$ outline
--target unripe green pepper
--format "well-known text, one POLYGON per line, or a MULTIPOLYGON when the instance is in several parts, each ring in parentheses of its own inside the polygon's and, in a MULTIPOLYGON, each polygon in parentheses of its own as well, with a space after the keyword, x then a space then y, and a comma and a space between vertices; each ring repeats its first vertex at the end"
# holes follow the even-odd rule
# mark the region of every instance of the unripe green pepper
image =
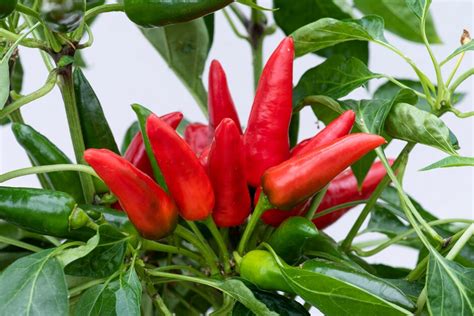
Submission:
POLYGON ((295 216, 287 219, 278 227, 272 235, 268 243, 273 249, 286 263, 291 264, 295 263, 300 260, 304 252, 307 242, 313 239, 318 235, 318 231, 312 221, 300 216, 295 216))
POLYGON ((287 284, 273 255, 266 251, 262 250, 253 250, 246 254, 242 259, 240 266, 240 273, 241 277, 247 280, 263 290, 274 290, 283 291, 289 293, 293 293, 291 287, 287 284))
POLYGON ((85 0, 43 0, 40 11, 41 17, 49 29, 54 32, 61 33, 68 33, 74 31, 80 24, 84 16, 85 10, 85 0))
POLYGON ((0 187, 0 218, 8 222, 16 225, 26 230, 42 234, 58 237, 69 237, 71 232, 71 227, 78 228, 78 223, 73 223, 73 219, 80 219, 82 224, 84 224, 83 218, 74 214, 77 211, 81 211, 72 197, 65 193, 57 191, 29 188, 0 187))
POLYGON ((0 19, 2 19, 6 17, 12 13, 14 11, 17 4, 17 0, 3 0, 1 1, 0 2, 0 19))
POLYGON ((131 21, 143 27, 153 27, 186 22, 209 14, 226 6, 235 0, 124 0, 125 12, 131 21))

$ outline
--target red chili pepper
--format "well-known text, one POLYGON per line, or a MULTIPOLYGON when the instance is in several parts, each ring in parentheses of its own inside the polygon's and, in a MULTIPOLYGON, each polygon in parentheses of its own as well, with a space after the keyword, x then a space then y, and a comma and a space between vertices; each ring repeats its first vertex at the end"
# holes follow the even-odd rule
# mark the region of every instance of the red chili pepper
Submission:
POLYGON ((172 128, 156 115, 150 115, 147 120, 146 130, 156 159, 162 173, 171 195, 178 206, 181 216, 187 220, 201 220, 206 218, 211 214, 215 201, 211 183, 203 167, 189 146, 172 128))
POLYGON ((211 145, 213 144, 211 144, 205 148, 200 155, 199 158, 200 163, 207 169, 208 165, 209 153, 210 153, 211 145))
MULTIPOLYGON (((128 147, 124 155, 124 158, 131 162, 134 166, 148 175, 153 178, 154 177, 152 167, 148 156, 146 152, 145 146, 141 132, 137 132, 128 147)), ((174 112, 161 116, 164 121, 174 129, 176 129, 183 117, 183 114, 180 112, 174 112)))
POLYGON ((196 156, 200 156, 203 150, 208 146, 209 146, 212 140, 213 134, 210 130, 208 125, 200 123, 191 123, 187 125, 187 126, 184 132, 184 139, 189 145, 196 156))
POLYGON ((217 60, 213 60, 210 67, 209 78, 208 108, 209 110, 209 127, 212 133, 221 122, 223 119, 228 118, 233 119, 240 134, 242 134, 241 124, 230 93, 225 73, 221 65, 217 60))
POLYGON ((333 141, 350 133, 355 121, 355 112, 351 110, 345 112, 326 126, 323 130, 313 137, 302 141, 292 149, 290 156, 292 157, 304 154, 309 152, 313 150, 318 147, 323 146, 333 141))
POLYGON ((210 149, 208 165, 210 179, 215 193, 216 201, 212 215, 218 227, 226 227, 237 226, 243 223, 250 213, 251 202, 244 171, 244 165, 243 146, 239 130, 233 120, 229 118, 224 118, 216 129, 214 140, 210 149))
MULTIPOLYGON (((338 205, 368 198, 373 192, 386 173, 385 169, 381 162, 377 162, 372 165, 363 183, 360 191, 355 177, 351 170, 347 170, 340 174, 333 180, 331 181, 327 191, 320 205, 317 210, 317 213, 338 205)), ((293 216, 304 216, 310 207, 311 199, 295 207, 290 211, 274 209, 266 211, 262 216, 262 220, 267 224, 272 226, 277 227, 287 218, 293 216)), ((335 222, 343 215, 354 207, 348 207, 313 220, 315 224, 319 229, 323 229, 335 222)), ((256 191, 255 199, 258 199, 261 189, 256 191)), ((392 164, 393 160, 388 160, 392 164)))
POLYGON ((143 237, 150 239, 160 239, 170 234, 176 226, 178 215, 178 210, 172 199, 148 176, 135 167, 125 159, 107 149, 89 149, 85 151, 84 158, 94 169, 115 195, 131 221, 143 237))
POLYGON ((258 86, 246 130, 244 134, 244 145, 247 183, 254 187, 259 186, 263 173, 268 169, 288 159, 289 155, 289 142, 288 133, 292 110, 292 80, 294 49, 294 45, 292 37, 287 37, 280 44, 270 57, 263 70, 258 86))
MULTIPOLYGON (((361 189, 359 191, 356 177, 354 175, 350 169, 343 173, 342 173, 332 181, 324 198, 318 208, 317 212, 321 212, 331 207, 341 204, 368 198, 376 188, 379 183, 386 175, 386 170, 381 162, 375 162, 372 166, 363 182, 361 189)), ((349 207, 331 213, 318 218, 313 221, 317 228, 322 229, 327 227, 339 219, 343 215, 353 207, 349 207)), ((390 160, 390 164, 392 164, 394 160, 390 160)))
POLYGON ((385 139, 377 135, 359 133, 345 136, 334 141, 330 144, 326 146, 317 148, 303 155, 294 157, 266 171, 262 178, 262 187, 272 205, 278 208, 285 209, 291 208, 315 194, 339 174, 352 164, 370 151, 385 143, 385 139))

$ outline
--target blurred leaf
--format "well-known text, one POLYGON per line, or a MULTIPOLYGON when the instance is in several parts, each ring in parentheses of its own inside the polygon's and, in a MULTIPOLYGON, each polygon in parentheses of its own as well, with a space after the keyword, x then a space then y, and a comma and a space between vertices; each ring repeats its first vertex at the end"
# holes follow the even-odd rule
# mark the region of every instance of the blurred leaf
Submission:
MULTIPOLYGON (((288 35, 307 24, 314 22, 322 18, 332 18, 341 20, 353 18, 350 6, 343 0, 300 0, 296 1, 278 0, 273 0, 275 10, 273 13, 275 21, 280 28, 288 35)), ((317 51, 318 55, 328 58, 335 55, 342 55, 348 58, 354 56, 366 64, 368 63, 368 43, 360 41, 352 41, 348 43, 343 43, 317 51)))
POLYGON ((327 47, 354 40, 364 41, 387 42, 383 34, 384 24, 383 19, 377 16, 367 16, 357 20, 346 20, 342 21, 331 18, 324 18, 304 26, 298 29, 292 33, 295 43, 295 53, 297 57, 311 52, 315 52, 327 47))
POLYGON ((209 39, 208 50, 208 54, 212 47, 214 38, 215 21, 215 17, 214 13, 213 13, 203 17, 208 34, 209 39))
POLYGON ((115 306, 116 301, 114 293, 107 285, 103 284, 99 284, 90 288, 82 294, 78 303, 77 303, 74 315, 81 316, 112 316, 116 315, 115 306))
POLYGON ((430 165, 421 169, 421 171, 425 171, 440 168, 460 167, 467 166, 474 166, 474 157, 451 156, 450 156, 449 156, 430 165))
MULTIPOLYGON (((386 29, 408 40, 420 43, 423 43, 422 35, 419 21, 407 5, 406 5, 405 0, 355 0, 354 3, 356 7, 366 15, 372 14, 381 16, 384 20, 386 29)), ((441 42, 437 34, 431 15, 428 14, 426 24, 426 35, 430 43, 439 43, 441 42)))
POLYGON ((382 77, 381 75, 371 72, 363 62, 356 58, 346 58, 340 55, 329 58, 321 64, 306 71, 300 79, 293 91, 293 98, 294 104, 298 104, 304 97, 312 95, 324 95, 332 98, 337 99, 346 95, 353 91, 353 90, 366 84, 369 80, 382 77))
POLYGON ((189 22, 172 25, 156 28, 140 28, 142 32, 148 40, 159 53, 169 66, 182 81, 196 100, 203 111, 207 114, 207 93, 202 81, 202 76, 209 49, 210 38, 204 19, 200 18, 189 22))
POLYGON ((0 315, 67 315, 68 309, 68 294, 67 287, 63 270, 58 260, 54 257, 53 250, 49 249, 19 259, 9 266, 0 276, 0 315))

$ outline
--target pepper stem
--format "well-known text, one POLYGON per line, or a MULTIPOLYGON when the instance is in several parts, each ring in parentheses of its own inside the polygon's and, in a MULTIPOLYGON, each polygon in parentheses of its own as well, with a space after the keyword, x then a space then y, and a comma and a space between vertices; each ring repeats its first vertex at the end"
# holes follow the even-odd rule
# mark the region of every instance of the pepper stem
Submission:
POLYGON ((262 191, 254 211, 250 218, 250 219, 245 229, 239 244, 237 250, 240 255, 243 255, 246 249, 247 244, 258 222, 258 221, 264 212, 272 207, 266 195, 262 191))
POLYGON ((194 260, 199 263, 202 264, 203 262, 203 258, 197 254, 189 250, 182 248, 160 243, 154 241, 143 239, 142 241, 142 245, 143 249, 147 250, 163 252, 167 253, 174 254, 182 255, 194 260))
POLYGON ((226 274, 230 273, 231 269, 230 264, 229 253, 226 245, 221 234, 218 229, 211 215, 204 222, 205 224, 208 228, 216 242, 220 252, 221 258, 223 262, 224 268, 224 270, 226 274))
POLYGON ((312 220, 326 193, 329 187, 329 184, 328 184, 320 191, 319 191, 313 199, 311 203, 310 208, 307 213, 306 216, 306 217, 308 220, 312 220))

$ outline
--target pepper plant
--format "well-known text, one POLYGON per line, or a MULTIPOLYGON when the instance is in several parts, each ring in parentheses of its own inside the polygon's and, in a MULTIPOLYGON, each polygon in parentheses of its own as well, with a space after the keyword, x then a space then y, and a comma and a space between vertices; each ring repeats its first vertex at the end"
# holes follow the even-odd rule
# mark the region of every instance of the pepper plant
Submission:
POLYGON ((470 119, 474 112, 462 113, 455 106, 461 95, 456 88, 474 73, 474 67, 461 72, 463 56, 474 49, 468 30, 463 33, 460 46, 440 62, 430 45, 440 42, 429 12, 430 0, 354 0, 354 8, 339 0, 273 0, 274 8, 262 8, 256 1, 208 0, 128 0, 107 5, 104 0, 0 0, 0 118, 4 129, 10 127, 19 145, 23 147, 32 165, 0 175, 0 182, 36 173, 42 188, 0 187, 0 315, 308 315, 312 308, 326 315, 473 315, 474 309, 474 220, 434 217, 403 189, 403 177, 414 146, 431 146, 448 154, 438 163, 427 157, 425 172, 438 168, 474 166, 474 158, 460 156, 457 151, 465 140, 458 140, 443 120, 444 113, 451 112, 460 119, 470 119), (209 118, 208 123, 189 122, 184 113, 157 114, 139 103, 131 106, 136 118, 119 146, 103 113, 100 102, 81 68, 87 67, 80 53, 93 44, 92 21, 109 12, 121 12, 135 24, 194 96, 196 103, 209 118), (239 118, 223 66, 216 60, 211 62, 207 89, 201 78, 213 39, 215 14, 223 14, 237 36, 250 43, 256 96, 247 122, 239 118), (75 155, 74 160, 23 119, 22 111, 57 86, 61 92, 75 155), (382 46, 407 62, 418 80, 400 80, 388 74, 370 72, 368 65, 368 43, 382 46), (38 49, 49 72, 44 85, 31 93, 21 94, 24 67, 20 57, 24 48, 38 49), (413 61, 384 37, 385 29, 418 44, 431 60, 436 76, 430 79, 413 61), (397 244, 418 251, 418 261, 412 270, 371 263, 370 257, 397 244), (343 240, 336 241, 323 230, 359 204, 364 207, 343 240), (326 127, 312 137, 298 143, 299 112, 307 106, 326 127), (293 81, 293 58, 315 53, 326 58, 293 81), (351 100, 346 95, 374 79, 386 80, 373 93, 371 99, 351 100), (262 52, 264 40, 279 28, 287 35, 265 62, 262 52), (395 158, 387 158, 384 150, 394 138, 407 143, 395 158), (371 231, 386 237, 362 243, 354 240, 371 231), (272 14, 276 25, 268 24, 272 14), (356 20, 357 11, 365 16, 356 20))

